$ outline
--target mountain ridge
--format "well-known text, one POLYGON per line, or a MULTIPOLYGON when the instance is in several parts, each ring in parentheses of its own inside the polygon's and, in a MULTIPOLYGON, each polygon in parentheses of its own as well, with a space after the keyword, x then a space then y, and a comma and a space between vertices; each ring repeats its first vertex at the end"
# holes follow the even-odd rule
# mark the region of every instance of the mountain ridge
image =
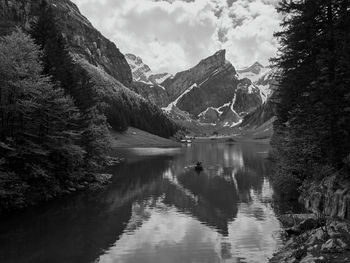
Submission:
MULTIPOLYGON (((126 125, 112 125, 113 128, 119 129, 125 129, 125 126, 131 125, 162 136, 169 137, 176 131, 176 125, 170 119, 166 117, 162 111, 154 105, 150 103, 141 96, 132 90, 133 79, 131 70, 125 58, 116 45, 105 37, 96 29, 92 25, 80 12, 77 6, 69 0, 47 0, 46 2, 53 11, 58 28, 62 36, 66 43, 66 47, 70 54, 75 64, 75 66, 87 72, 92 81, 95 85, 99 95, 98 100, 107 104, 106 114, 109 120, 114 119, 126 125), (152 126, 140 118, 146 119, 150 121, 154 119, 156 123, 152 126)), ((32 23, 37 20, 40 10, 41 1, 9 0, 7 1, 1 1, 0 26, 0 33, 3 35, 13 31, 17 25, 28 32, 32 23)))
MULTIPOLYGON (((271 69, 257 62, 248 67, 238 70, 226 59, 226 50, 219 50, 212 55, 199 61, 196 65, 186 70, 178 72, 175 75, 165 79, 162 83, 147 83, 140 80, 137 70, 133 70, 134 78, 133 89, 139 94, 154 103, 162 106, 162 109, 174 119, 191 122, 196 121, 199 125, 206 124, 233 127, 239 125, 247 114, 251 113, 265 102, 271 94, 270 87, 267 77, 271 69)), ((137 62, 143 68, 142 59, 132 54, 134 59, 133 63, 137 62)), ((145 71, 149 72, 147 67, 145 67, 145 71)))

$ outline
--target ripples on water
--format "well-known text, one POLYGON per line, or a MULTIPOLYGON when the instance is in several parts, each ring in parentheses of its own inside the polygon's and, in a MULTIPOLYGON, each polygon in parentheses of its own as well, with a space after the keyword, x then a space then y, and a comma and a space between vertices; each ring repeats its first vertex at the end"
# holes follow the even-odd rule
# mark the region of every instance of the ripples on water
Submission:
POLYGON ((1 220, 0 233, 0 263, 15 262, 86 263, 90 262, 117 263, 157 263, 175 263, 253 262, 264 263, 281 244, 279 236, 280 226, 276 216, 276 212, 272 205, 273 192, 266 176, 271 172, 271 164, 266 159, 269 146, 264 144, 228 144, 202 143, 178 149, 137 148, 120 150, 120 155, 126 157, 127 162, 111 169, 115 175, 112 184, 102 191, 79 194, 73 197, 51 203, 43 207, 32 209, 1 220), (204 171, 200 173, 195 172, 192 166, 198 161, 202 161, 205 167, 204 171))

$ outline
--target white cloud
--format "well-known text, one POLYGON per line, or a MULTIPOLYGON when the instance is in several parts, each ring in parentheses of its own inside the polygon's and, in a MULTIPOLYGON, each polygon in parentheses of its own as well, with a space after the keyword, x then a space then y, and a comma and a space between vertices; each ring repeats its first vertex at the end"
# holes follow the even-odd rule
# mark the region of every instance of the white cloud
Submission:
POLYGON ((237 67, 250 64, 258 60, 267 65, 269 57, 273 56, 278 45, 271 35, 278 29, 280 19, 274 7, 278 0, 238 0, 234 1, 218 0, 156 0, 73 0, 79 7, 81 11, 105 36, 114 41, 123 53, 132 53, 140 56, 156 72, 166 71, 172 73, 186 69, 196 64, 200 60, 212 54, 219 49, 225 48, 227 52, 227 58, 237 67))

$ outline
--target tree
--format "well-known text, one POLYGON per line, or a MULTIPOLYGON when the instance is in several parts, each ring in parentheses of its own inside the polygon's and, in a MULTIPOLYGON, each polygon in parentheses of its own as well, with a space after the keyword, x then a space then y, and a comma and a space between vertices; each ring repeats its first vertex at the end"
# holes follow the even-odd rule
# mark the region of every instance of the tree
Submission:
POLYGON ((50 6, 45 1, 41 1, 39 19, 33 24, 30 32, 35 41, 41 48, 43 52, 42 58, 44 69, 43 73, 50 75, 58 86, 63 88, 66 94, 70 95, 73 99, 75 104, 80 111, 81 117, 79 125, 82 130, 82 146, 87 153, 85 157, 85 162, 89 169, 93 167, 98 168, 107 158, 106 154, 110 139, 107 121, 104 115, 106 107, 101 101, 101 97, 98 93, 95 85, 86 71, 76 63, 73 60, 66 46, 65 41, 57 25, 54 12, 50 6), (100 160, 97 165, 96 160, 100 160))
POLYGON ((0 40, 0 56, 1 60, 0 67, 1 85, 0 96, 1 100, 0 109, 0 152, 2 157, 0 164, 0 201, 1 205, 21 204, 29 199, 47 198, 58 193, 72 182, 79 180, 83 176, 82 165, 85 152, 79 144, 81 137, 80 127, 78 126, 80 115, 71 98, 65 95, 62 89, 52 84, 49 77, 42 75, 42 66, 40 60, 41 51, 31 38, 25 34, 20 29, 8 36, 4 37, 0 40))
POLYGON ((272 60, 281 70, 280 84, 274 96, 277 103, 277 115, 278 119, 275 123, 275 145, 279 152, 279 172, 284 177, 296 181, 299 185, 307 178, 321 178, 328 175, 334 171, 341 169, 344 165, 343 159, 350 154, 349 134, 350 130, 349 99, 349 40, 348 33, 350 29, 349 18, 349 1, 333 0, 325 0, 307 1, 297 0, 291 1, 283 0, 278 8, 285 16, 282 25, 283 30, 274 35, 279 38, 281 45, 278 57, 272 60))

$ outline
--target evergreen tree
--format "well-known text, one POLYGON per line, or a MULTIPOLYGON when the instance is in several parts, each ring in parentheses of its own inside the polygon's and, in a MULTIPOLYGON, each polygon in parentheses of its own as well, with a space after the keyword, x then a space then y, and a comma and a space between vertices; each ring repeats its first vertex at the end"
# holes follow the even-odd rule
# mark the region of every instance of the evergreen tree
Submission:
POLYGON ((52 76, 54 81, 58 82, 61 87, 71 96, 76 99, 79 95, 77 91, 77 80, 74 76, 75 70, 74 64, 70 55, 65 46, 65 41, 57 27, 57 23, 55 19, 55 15, 52 9, 45 0, 40 3, 40 11, 38 19, 32 26, 30 33, 34 39, 36 44, 40 46, 43 51, 42 59, 44 68, 43 73, 52 76))
POLYGON ((275 145, 279 152, 279 178, 285 178, 286 183, 292 181, 299 186, 306 178, 322 178, 343 167, 344 159, 350 154, 350 142, 349 138, 350 126, 350 118, 348 109, 349 101, 349 68, 350 60, 343 59, 349 56, 349 40, 348 33, 350 29, 349 24, 349 2, 339 0, 323 0, 307 1, 297 0, 291 1, 283 0, 278 8, 285 16, 282 24, 283 30, 275 35, 280 39, 281 46, 279 54, 273 61, 281 70, 280 86, 274 96, 277 103, 277 115, 278 119, 275 123, 275 145))
POLYGON ((2 157, 0 164, 0 202, 2 207, 13 203, 19 205, 29 199, 33 200, 47 198, 58 193, 72 182, 76 181, 83 175, 81 170, 83 162, 84 150, 79 145, 81 134, 78 124, 80 117, 79 112, 70 98, 64 95, 63 90, 52 85, 49 78, 42 75, 42 67, 39 58, 41 53, 38 48, 30 38, 19 30, 0 40, 0 77, 1 85, 0 95, 1 99, 0 110, 0 152, 2 157))

